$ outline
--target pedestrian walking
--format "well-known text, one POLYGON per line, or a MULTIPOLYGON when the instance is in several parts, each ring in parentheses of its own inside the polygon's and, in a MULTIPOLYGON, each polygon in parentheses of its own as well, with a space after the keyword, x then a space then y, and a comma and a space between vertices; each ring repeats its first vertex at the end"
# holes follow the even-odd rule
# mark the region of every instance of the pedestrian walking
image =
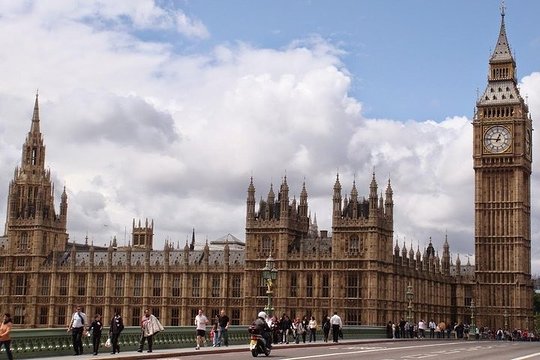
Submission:
POLYGON ((91 333, 92 339, 93 351, 93 355, 97 355, 98 353, 101 337, 102 333, 103 325, 101 321, 101 316, 100 314, 96 314, 94 320, 91 324, 88 331, 91 333))
POLYGON ((333 343, 338 343, 338 341, 339 335, 342 330, 342 321, 340 317, 338 316, 337 312, 334 312, 334 315, 331 317, 330 322, 332 327, 333 343))
POLYGON ((196 350, 199 350, 201 346, 204 346, 204 344, 206 333, 206 326, 209 322, 207 318, 204 314, 202 309, 199 309, 198 315, 195 317, 196 335, 196 350))
POLYGON ((75 355, 83 355, 83 350, 82 337, 88 323, 86 315, 82 310, 81 306, 76 306, 69 325, 67 331, 72 333, 72 342, 75 355))
POLYGON ((148 353, 152 353, 153 349, 153 337, 158 333, 164 329, 160 322, 154 315, 150 313, 150 309, 146 308, 140 322, 141 326, 141 336, 139 344, 138 352, 143 352, 145 340, 148 344, 148 353))
POLYGON ((11 317, 9 313, 5 313, 2 323, 0 326, 0 350, 3 345, 5 350, 8 360, 13 360, 13 357, 11 349, 11 342, 10 333, 13 325, 11 317))
POLYGON ((230 320, 228 316, 226 314, 224 309, 222 309, 220 313, 219 319, 220 337, 220 343, 226 346, 228 346, 229 345, 228 340, 228 329, 230 324, 230 320))
POLYGON ((119 341, 119 337, 121 333, 124 328, 123 320, 119 311, 116 311, 110 323, 109 336, 111 340, 112 351, 111 354, 120 353, 119 341))

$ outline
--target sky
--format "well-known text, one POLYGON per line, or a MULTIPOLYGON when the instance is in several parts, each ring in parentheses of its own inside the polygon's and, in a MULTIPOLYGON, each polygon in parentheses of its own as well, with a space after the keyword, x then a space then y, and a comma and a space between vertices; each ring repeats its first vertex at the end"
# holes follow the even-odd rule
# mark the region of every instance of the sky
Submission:
MULTIPOLYGON (((472 166, 472 118, 477 97, 487 86, 488 61, 497 39, 501 18, 499 1, 425 1, 228 0, 166 1, 0 1, 0 204, 6 204, 8 186, 21 159, 21 147, 30 128, 35 93, 39 91, 41 127, 46 147, 46 166, 51 169, 58 204, 64 185, 68 195, 68 230, 71 242, 107 245, 114 235, 121 246, 129 242, 133 219, 154 220, 154 248, 161 249, 166 239, 182 247, 194 229, 199 245, 230 233, 244 240, 247 189, 252 176, 257 199, 266 197, 272 183, 276 190, 286 175, 291 197, 298 197, 305 181, 310 211, 321 229, 331 230, 332 190, 338 172, 345 196, 355 180, 360 197, 367 196, 373 171, 382 192, 390 178, 394 194, 394 234, 397 244, 425 248, 431 239, 439 253, 447 235, 452 255, 474 262, 474 172, 472 166)), ((537 25, 540 2, 532 0, 509 0, 505 2, 507 35, 518 66, 518 80, 522 96, 527 99, 534 124, 540 113, 540 29, 537 25)), ((537 201, 540 178, 533 162, 532 189, 532 272, 540 275, 540 205, 537 201)), ((540 159, 540 151, 533 146, 533 159, 540 159)), ((5 219, 5 206, 0 205, 0 219, 5 219)), ((533 144, 540 140, 534 131, 533 144)))

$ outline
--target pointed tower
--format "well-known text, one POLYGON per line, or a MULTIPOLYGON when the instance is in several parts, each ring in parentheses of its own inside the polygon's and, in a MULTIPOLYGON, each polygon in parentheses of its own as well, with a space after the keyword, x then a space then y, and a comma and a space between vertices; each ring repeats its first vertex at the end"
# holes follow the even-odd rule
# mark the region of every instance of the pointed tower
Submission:
POLYGON ((64 188, 59 214, 55 211, 54 196, 54 186, 51 181, 51 172, 45 169, 45 147, 40 129, 40 124, 38 94, 36 95, 31 125, 22 149, 21 166, 15 169, 14 177, 9 186, 8 201, 8 208, 6 217, 5 232, 9 240, 7 252, 11 254, 25 256, 29 255, 44 258, 54 251, 64 251, 67 245, 68 235, 66 231, 67 219, 67 195, 64 188))
POLYGON ((442 273, 445 275, 449 276, 450 274, 450 254, 448 240, 448 236, 446 233, 445 240, 443 247, 442 266, 442 273))
POLYGON ((333 190, 333 221, 337 221, 336 220, 341 218, 342 214, 342 197, 341 192, 342 188, 339 179, 339 174, 336 174, 336 179, 333 190))
POLYGON ((512 313, 510 328, 528 328, 527 320, 532 317, 531 247, 530 218, 530 185, 532 154, 531 147, 532 124, 527 105, 521 96, 517 85, 516 64, 511 52, 506 33, 505 20, 505 10, 502 6, 500 28, 495 49, 489 61, 488 83, 482 96, 477 100, 473 126, 473 153, 475 177, 475 243, 477 292, 475 301, 478 310, 477 322, 493 328, 500 325, 502 312, 512 313))
POLYGON ((248 194, 246 203, 247 203, 246 223, 252 222, 254 220, 255 214, 255 188, 253 184, 253 177, 251 177, 249 186, 248 187, 248 194))
POLYGON ((4 266, 4 295, 0 300, 0 307, 27 314, 23 320, 14 318, 15 326, 26 327, 33 326, 33 322, 36 316, 36 306, 30 306, 29 299, 34 299, 38 296, 36 283, 43 265, 48 259, 55 259, 55 253, 62 252, 67 249, 68 235, 66 231, 67 219, 67 195, 65 189, 62 194, 59 214, 55 211, 54 190, 50 171, 45 169, 45 147, 40 128, 39 106, 38 95, 36 95, 31 125, 22 148, 22 157, 20 166, 15 169, 14 176, 9 185, 8 200, 5 228, 5 234, 7 238, 7 247, 0 255, 0 261, 4 266))
POLYGON ((301 217, 307 217, 308 215, 308 204, 307 200, 308 196, 305 184, 305 180, 302 186, 302 190, 300 196, 299 215, 301 217))

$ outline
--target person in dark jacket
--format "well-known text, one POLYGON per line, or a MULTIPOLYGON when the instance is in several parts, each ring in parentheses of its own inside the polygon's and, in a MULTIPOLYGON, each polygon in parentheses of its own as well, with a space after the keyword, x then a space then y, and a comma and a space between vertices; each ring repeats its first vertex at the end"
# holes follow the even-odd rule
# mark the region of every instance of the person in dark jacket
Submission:
POLYGON ((121 313, 117 311, 114 316, 111 320, 110 326, 109 335, 111 339, 112 350, 111 354, 119 353, 120 351, 119 345, 118 342, 120 334, 124 328, 123 320, 120 314, 121 313))
POLYGON ((101 315, 100 314, 96 314, 94 319, 90 326, 88 331, 90 332, 92 337, 93 351, 93 355, 97 355, 98 353, 101 338, 103 326, 101 319, 101 315))
POLYGON ((256 333, 260 334, 265 341, 265 345, 269 348, 273 347, 272 346, 272 343, 271 330, 266 320, 267 316, 267 315, 264 311, 260 311, 262 312, 259 312, 257 318, 254 322, 255 328, 256 333))
POLYGON ((323 320, 322 325, 324 338, 324 342, 328 342, 329 333, 331 328, 330 319, 331 318, 327 315, 326 315, 323 320))

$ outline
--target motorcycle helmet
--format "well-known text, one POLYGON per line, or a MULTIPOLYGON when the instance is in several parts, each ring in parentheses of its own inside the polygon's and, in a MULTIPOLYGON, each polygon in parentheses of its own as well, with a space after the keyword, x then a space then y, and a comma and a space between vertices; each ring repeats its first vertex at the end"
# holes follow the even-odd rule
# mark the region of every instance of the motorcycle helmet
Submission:
POLYGON ((265 319, 266 319, 267 316, 265 312, 264 311, 260 311, 262 312, 259 312, 258 317, 265 319))

